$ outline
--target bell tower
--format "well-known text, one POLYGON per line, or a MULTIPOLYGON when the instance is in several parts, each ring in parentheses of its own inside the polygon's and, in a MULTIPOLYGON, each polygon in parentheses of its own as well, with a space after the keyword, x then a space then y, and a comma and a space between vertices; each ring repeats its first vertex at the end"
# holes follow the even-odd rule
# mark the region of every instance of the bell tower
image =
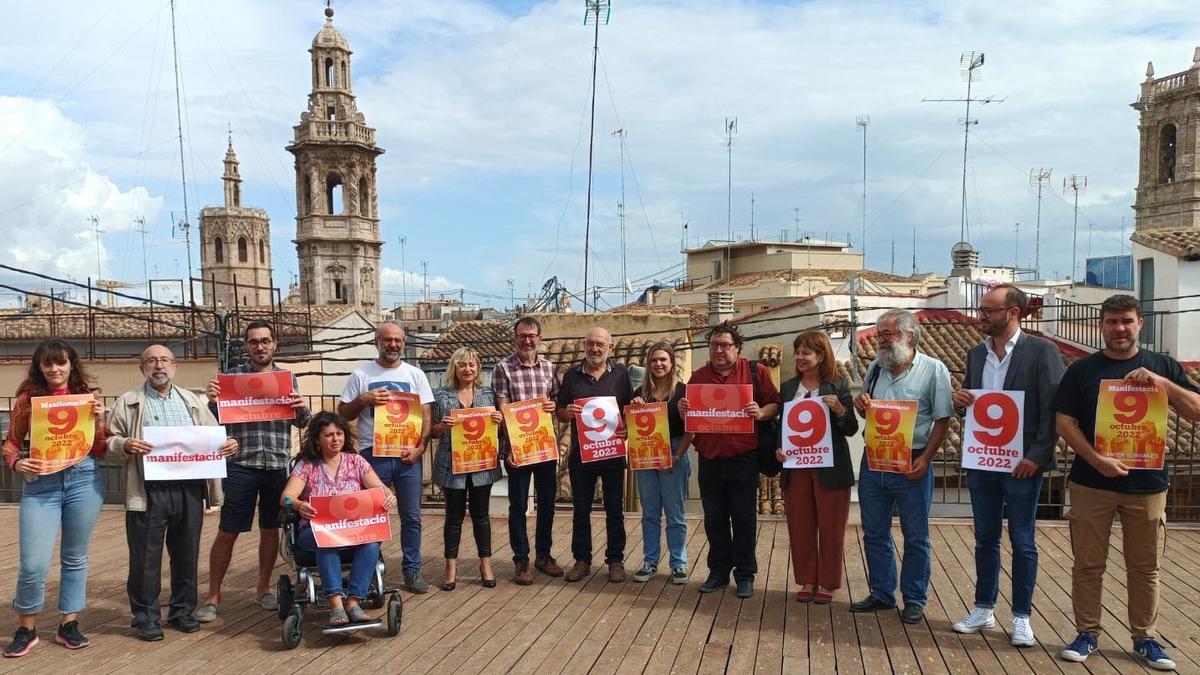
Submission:
POLYGON ((380 259, 382 244, 377 209, 376 158, 385 151, 375 145, 375 129, 366 126, 364 115, 358 111, 351 87, 351 51, 343 35, 333 25, 333 8, 325 8, 326 23, 313 40, 310 48, 312 89, 288 150, 295 156, 297 213, 296 247, 299 266, 299 293, 303 304, 352 304, 370 319, 380 316, 380 259))
POLYGON ((206 207, 201 210, 199 230, 201 253, 202 298, 205 305, 213 307, 264 307, 272 305, 272 271, 268 215, 261 209, 243 207, 238 159, 230 137, 223 162, 224 207, 206 207))
POLYGON ((1153 64, 1149 62, 1138 100, 1130 106, 1139 112, 1139 176, 1135 201, 1135 230, 1178 228, 1200 229, 1200 175, 1197 160, 1200 153, 1200 47, 1196 47, 1191 67, 1184 71, 1156 78, 1153 64))

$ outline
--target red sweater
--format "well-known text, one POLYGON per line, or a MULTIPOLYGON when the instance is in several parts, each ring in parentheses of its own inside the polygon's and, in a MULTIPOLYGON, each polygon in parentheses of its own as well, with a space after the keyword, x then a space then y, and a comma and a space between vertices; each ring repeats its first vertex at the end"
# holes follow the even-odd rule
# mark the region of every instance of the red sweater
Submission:
MULTIPOLYGON (((757 364, 755 376, 752 380, 748 359, 739 358, 733 370, 723 378, 708 364, 694 371, 688 384, 755 384, 755 399, 760 407, 779 402, 779 393, 765 367, 761 364, 757 364)), ((758 445, 758 434, 731 434, 697 433, 694 438, 693 443, 700 455, 707 459, 716 459, 732 457, 754 451, 758 445)))
MULTIPOLYGON (((24 392, 19 395, 11 411, 8 433, 3 445, 3 453, 5 464, 10 470, 14 470, 14 465, 21 457, 22 446, 30 430, 31 420, 31 396, 29 392, 24 392)), ((94 457, 101 458, 105 453, 107 432, 102 420, 97 419, 93 446, 89 454, 94 457)), ((46 396, 68 395, 74 393, 65 388, 48 392, 46 396)))

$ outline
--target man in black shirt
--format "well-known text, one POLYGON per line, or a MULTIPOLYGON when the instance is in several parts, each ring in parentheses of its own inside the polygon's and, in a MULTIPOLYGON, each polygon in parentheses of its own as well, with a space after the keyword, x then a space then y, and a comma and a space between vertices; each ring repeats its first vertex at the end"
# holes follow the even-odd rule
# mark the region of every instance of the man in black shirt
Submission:
POLYGON ((1169 486, 1167 469, 1139 469, 1129 467, 1117 459, 1101 455, 1095 448, 1095 428, 1101 379, 1120 379, 1139 384, 1154 384, 1166 391, 1169 403, 1181 417, 1194 421, 1200 419, 1200 390, 1188 378, 1179 363, 1168 356, 1140 349, 1137 341, 1144 321, 1137 298, 1127 295, 1113 295, 1101 305, 1100 327, 1106 348, 1076 362, 1067 369, 1050 407, 1056 412, 1056 429, 1076 453, 1069 475, 1070 512, 1068 516, 1075 559, 1072 572, 1072 600, 1078 637, 1059 654, 1065 660, 1082 662, 1097 648, 1101 622, 1102 587, 1114 514, 1121 514, 1124 562, 1127 570, 1128 617, 1136 654, 1152 668, 1172 671, 1176 666, 1153 635, 1158 612, 1159 554, 1165 523, 1166 492, 1169 486))
MULTIPOLYGON (((606 518, 607 542, 605 560, 609 570, 609 582, 622 583, 626 577, 623 564, 624 549, 626 538, 622 503, 625 462, 624 456, 584 463, 581 459, 576 416, 582 409, 575 401, 586 398, 609 396, 615 397, 621 411, 634 396, 625 366, 609 362, 613 345, 609 332, 600 326, 591 329, 583 341, 585 359, 565 372, 558 394, 556 414, 558 421, 571 424, 571 446, 568 463, 574 510, 573 519, 572 552, 576 563, 566 575, 567 582, 578 582, 591 573, 592 544, 590 516, 598 478, 602 482, 603 502, 606 518)), ((620 424, 616 436, 623 440, 628 431, 620 424)))

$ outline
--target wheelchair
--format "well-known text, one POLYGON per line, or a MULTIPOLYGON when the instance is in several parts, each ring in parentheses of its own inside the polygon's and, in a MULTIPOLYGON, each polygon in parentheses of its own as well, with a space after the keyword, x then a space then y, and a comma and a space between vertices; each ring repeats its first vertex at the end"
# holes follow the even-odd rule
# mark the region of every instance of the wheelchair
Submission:
MULTIPOLYGON (((293 508, 283 507, 280 514, 281 536, 281 554, 292 570, 297 580, 294 584, 291 575, 281 574, 277 582, 278 616, 282 623, 281 636, 284 646, 290 650, 301 643, 305 610, 310 603, 319 607, 328 607, 328 601, 319 591, 315 555, 296 546, 300 527, 298 514, 293 508)), ((368 609, 380 609, 386 604, 386 631, 389 636, 396 636, 400 631, 403 614, 403 602, 398 587, 385 587, 385 568, 382 556, 376 563, 367 598, 361 604, 368 609)), ((323 634, 340 634, 380 627, 385 620, 377 618, 368 621, 338 625, 325 625, 320 629, 323 634)), ((341 552, 342 573, 347 575, 352 559, 352 551, 341 552)))

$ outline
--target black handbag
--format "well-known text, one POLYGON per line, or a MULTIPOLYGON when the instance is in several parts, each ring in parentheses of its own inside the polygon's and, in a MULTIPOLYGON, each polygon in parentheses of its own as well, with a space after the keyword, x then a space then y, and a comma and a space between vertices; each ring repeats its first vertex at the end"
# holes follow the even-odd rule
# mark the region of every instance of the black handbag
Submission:
MULTIPOLYGON (((757 453, 758 457, 759 473, 768 477, 778 476, 782 470, 782 464, 776 456, 776 450, 780 437, 779 425, 776 417, 763 421, 756 421, 755 426, 758 437, 757 453)), ((758 361, 749 361, 750 367, 754 401, 759 400, 758 375, 758 361)))

